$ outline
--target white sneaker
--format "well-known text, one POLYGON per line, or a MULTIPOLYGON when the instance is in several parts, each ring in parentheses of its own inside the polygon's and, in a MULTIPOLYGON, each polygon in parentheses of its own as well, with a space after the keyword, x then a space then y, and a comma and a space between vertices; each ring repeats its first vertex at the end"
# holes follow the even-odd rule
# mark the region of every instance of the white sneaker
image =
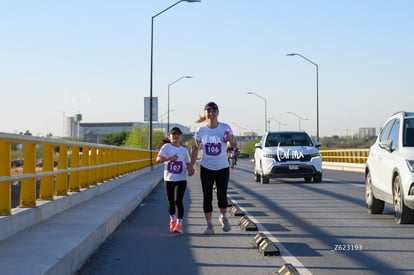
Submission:
POLYGON ((222 226, 222 230, 225 232, 229 232, 231 230, 231 226, 229 222, 228 221, 227 217, 221 217, 220 215, 219 220, 219 221, 222 226))
POLYGON ((204 232, 205 235, 211 235, 215 234, 214 227, 213 225, 208 225, 204 232))

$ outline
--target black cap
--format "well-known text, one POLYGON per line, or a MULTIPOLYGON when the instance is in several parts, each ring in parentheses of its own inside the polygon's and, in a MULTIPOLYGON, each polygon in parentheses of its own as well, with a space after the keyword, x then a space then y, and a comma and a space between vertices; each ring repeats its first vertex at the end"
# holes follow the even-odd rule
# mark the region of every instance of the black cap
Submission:
POLYGON ((180 128, 176 127, 174 127, 170 129, 169 134, 172 134, 177 133, 181 135, 182 134, 182 130, 181 132, 180 128))
POLYGON ((218 108, 217 104, 213 102, 210 102, 206 104, 204 108, 204 110, 215 109, 213 110, 218 110, 218 108))

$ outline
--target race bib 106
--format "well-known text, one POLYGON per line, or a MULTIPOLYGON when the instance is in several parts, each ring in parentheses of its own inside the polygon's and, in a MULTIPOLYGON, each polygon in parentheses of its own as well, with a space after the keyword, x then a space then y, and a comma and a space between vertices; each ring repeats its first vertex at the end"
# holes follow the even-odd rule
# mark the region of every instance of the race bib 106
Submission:
POLYGON ((206 143, 205 146, 205 152, 207 155, 216 156, 220 154, 221 152, 221 143, 206 143))

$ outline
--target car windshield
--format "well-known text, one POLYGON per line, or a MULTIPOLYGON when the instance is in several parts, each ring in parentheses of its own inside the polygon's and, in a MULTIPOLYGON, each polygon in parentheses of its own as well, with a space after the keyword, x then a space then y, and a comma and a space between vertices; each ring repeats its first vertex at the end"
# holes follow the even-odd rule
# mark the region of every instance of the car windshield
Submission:
POLYGON ((414 118, 409 118, 404 120, 403 139, 403 146, 412 147, 414 147, 414 118))
POLYGON ((312 141, 307 134, 303 133, 272 133, 268 135, 266 140, 265 147, 272 147, 281 146, 279 147, 288 146, 313 146, 313 145, 312 141))

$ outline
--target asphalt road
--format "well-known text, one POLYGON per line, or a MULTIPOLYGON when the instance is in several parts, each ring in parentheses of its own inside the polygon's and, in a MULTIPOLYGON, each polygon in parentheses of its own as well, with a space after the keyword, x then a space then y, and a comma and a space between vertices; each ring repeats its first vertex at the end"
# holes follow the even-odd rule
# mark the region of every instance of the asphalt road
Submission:
POLYGON ((201 206, 202 197, 198 172, 189 179, 189 187, 185 199, 187 210, 184 225, 185 234, 179 235, 168 233, 168 217, 163 186, 159 185, 154 191, 136 210, 108 239, 83 267, 78 274, 274 274, 284 263, 290 263, 304 274, 414 274, 414 263, 412 259, 414 243, 413 234, 414 224, 406 225, 398 225, 394 223, 391 206, 387 206, 383 215, 371 215, 366 212, 364 196, 364 177, 362 173, 344 172, 325 170, 322 183, 306 183, 300 179, 279 180, 271 179, 270 183, 264 185, 254 182, 251 163, 247 160, 239 160, 238 165, 231 172, 229 191, 230 199, 258 226, 258 232, 248 232, 242 231, 238 225, 240 217, 231 217, 232 231, 228 233, 221 232, 216 218, 216 236, 203 236, 204 222, 201 206), (281 256, 262 256, 251 244, 254 237, 259 232, 266 235, 281 251, 281 256))

